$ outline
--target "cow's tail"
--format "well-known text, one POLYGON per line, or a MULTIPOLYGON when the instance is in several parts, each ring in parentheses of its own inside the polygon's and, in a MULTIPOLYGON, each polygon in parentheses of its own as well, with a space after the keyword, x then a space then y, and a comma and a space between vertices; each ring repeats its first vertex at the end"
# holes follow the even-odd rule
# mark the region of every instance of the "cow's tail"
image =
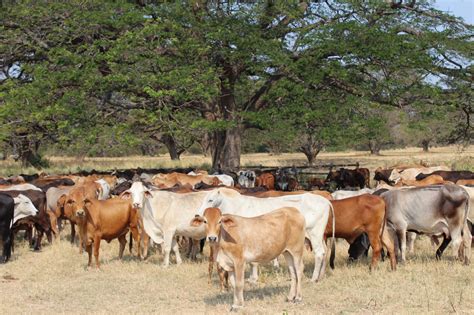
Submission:
POLYGON ((130 230, 129 241, 129 251, 131 255, 132 252, 133 244, 133 240, 132 233, 130 230))
MULTIPOLYGON (((383 217, 382 226, 380 234, 380 241, 382 245, 382 256, 381 254, 382 261, 384 261, 383 244, 384 244, 383 239, 383 234, 385 230, 385 228, 387 224, 387 206, 384 200, 382 198, 382 200, 384 203, 384 215, 383 217)), ((386 248, 387 252, 389 251, 389 248, 386 248)))
POLYGON ((329 200, 328 203, 329 203, 332 215, 332 233, 331 248, 330 261, 330 265, 331 269, 334 269, 334 264, 336 247, 335 244, 336 243, 335 238, 335 215, 333 206, 331 202, 329 200))

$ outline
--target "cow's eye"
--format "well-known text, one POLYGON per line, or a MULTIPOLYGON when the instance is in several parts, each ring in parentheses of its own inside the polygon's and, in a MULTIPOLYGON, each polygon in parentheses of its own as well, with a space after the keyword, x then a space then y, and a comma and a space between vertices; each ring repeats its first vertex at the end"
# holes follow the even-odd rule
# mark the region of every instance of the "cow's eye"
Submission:
POLYGON ((214 201, 213 200, 209 200, 210 203, 214 201))
POLYGON ((207 220, 204 220, 204 223, 207 224, 208 223, 207 220))
POLYGON ((219 219, 218 224, 221 224, 221 220, 220 221, 219 219))

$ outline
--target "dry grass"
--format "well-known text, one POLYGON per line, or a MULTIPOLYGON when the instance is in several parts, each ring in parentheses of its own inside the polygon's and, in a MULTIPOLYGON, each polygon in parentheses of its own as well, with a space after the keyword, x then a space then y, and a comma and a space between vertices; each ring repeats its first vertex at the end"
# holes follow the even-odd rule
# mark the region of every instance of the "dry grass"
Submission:
MULTIPOLYGON (((186 261, 180 266, 172 265, 168 268, 161 267, 162 255, 154 251, 149 259, 143 262, 129 256, 127 249, 123 261, 118 260, 118 241, 101 244, 102 271, 86 270, 87 255, 79 255, 77 246, 71 246, 65 239, 51 246, 46 245, 40 253, 33 252, 23 243, 19 244, 11 262, 0 267, 0 314, 33 313, 75 313, 80 314, 101 313, 214 314, 227 313, 232 299, 232 292, 220 293, 216 274, 212 286, 207 285, 207 261, 194 263, 186 261)), ((303 303, 294 305, 284 301, 289 288, 289 277, 282 258, 283 266, 278 271, 269 266, 264 266, 257 287, 246 284, 244 293, 246 304, 243 314, 322 314, 411 313, 472 313, 474 304, 473 266, 464 266, 454 260, 449 250, 441 261, 434 260, 434 250, 426 237, 416 242, 417 253, 409 257, 409 261, 395 272, 389 271, 389 261, 383 262, 375 272, 369 273, 367 260, 347 265, 347 246, 344 241, 338 243, 335 271, 329 271, 321 282, 316 284, 309 282, 313 264, 311 253, 305 253, 305 279, 303 285, 303 303)))
MULTIPOLYGON (((432 165, 438 165, 442 164, 459 169, 474 168, 474 146, 463 148, 456 146, 432 148, 430 153, 422 152, 421 148, 411 148, 382 151, 382 156, 371 156, 368 152, 364 151, 324 152, 318 155, 317 163, 328 163, 343 164, 360 162, 361 167, 367 167, 372 170, 379 166, 386 167, 396 164, 413 164, 422 161, 432 165)), ((50 168, 44 170, 49 173, 66 173, 92 169, 101 170, 136 168, 163 168, 184 167, 209 168, 211 164, 211 158, 200 155, 183 155, 180 161, 171 161, 167 155, 156 157, 134 156, 125 157, 93 158, 78 159, 73 157, 61 157, 53 156, 48 158, 50 162, 50 168)), ((306 165, 307 161, 303 153, 289 153, 278 155, 262 153, 242 155, 241 160, 242 167, 263 165, 272 167, 281 166, 306 165)), ((24 173, 37 173, 35 169, 21 167, 20 163, 10 160, 0 161, 0 176, 24 173)))

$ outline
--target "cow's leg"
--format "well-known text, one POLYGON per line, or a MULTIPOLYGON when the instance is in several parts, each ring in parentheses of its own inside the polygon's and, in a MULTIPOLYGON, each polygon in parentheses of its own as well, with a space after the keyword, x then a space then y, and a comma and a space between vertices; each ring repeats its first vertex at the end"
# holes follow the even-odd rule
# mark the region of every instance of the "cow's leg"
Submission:
POLYGON ((313 248, 313 252, 315 257, 315 262, 313 274, 311 280, 313 282, 321 280, 324 275, 325 271, 326 264, 325 260, 326 246, 323 240, 323 236, 324 230, 322 228, 321 231, 323 232, 311 230, 308 234, 313 248))
POLYGON ((255 284, 258 282, 258 263, 250 263, 251 265, 252 271, 250 277, 246 280, 250 283, 255 284))
POLYGON ((377 227, 367 232, 369 239, 370 244, 372 248, 372 259, 370 268, 371 270, 376 268, 379 258, 380 260, 381 252, 381 247, 382 249, 380 236, 379 232, 381 230, 377 227))
POLYGON ((85 248, 88 254, 88 267, 91 267, 92 263, 92 243, 90 241, 86 244, 85 248))
POLYGON ((2 240, 3 244, 2 255, 0 258, 0 263, 6 263, 9 259, 11 255, 12 243, 13 237, 13 233, 10 228, 9 224, 11 223, 9 222, 3 222, 0 227, 1 231, 3 232, 2 235, 2 240))
POLYGON ((140 259, 142 259, 141 250, 141 243, 139 230, 137 226, 131 226, 130 228, 130 232, 132 237, 136 244, 137 257, 140 259))
POLYGON ((166 231, 165 233, 164 231, 163 239, 164 241, 162 245, 162 249, 164 254, 164 259, 163 266, 165 267, 169 266, 170 254, 172 245, 174 238, 174 231, 166 231))
POLYGON ((290 252, 286 251, 283 254, 286 260, 288 267, 291 279, 291 284, 289 294, 287 297, 288 301, 292 302, 294 301, 296 297, 297 283, 297 279, 295 262, 293 256, 290 252))
POLYGON ((75 222, 74 224, 71 220, 71 235, 70 233, 71 239, 71 244, 74 244, 75 240, 76 231, 75 230, 75 222))
POLYGON ((150 238, 143 229, 141 232, 141 238, 143 241, 143 259, 147 259, 148 257, 149 242, 150 238))
POLYGON ((447 247, 451 241, 451 238, 449 237, 443 236, 443 241, 440 246, 437 250, 436 253, 436 258, 438 261, 441 257, 444 251, 447 247))
POLYGON ((457 258, 458 256, 460 247, 463 242, 463 240, 462 231, 464 227, 464 224, 460 223, 462 224, 457 224, 455 228, 450 230, 450 236, 452 240, 452 244, 453 256, 457 258))
POLYGON ((228 272, 226 271, 221 267, 217 264, 217 269, 219 277, 220 283, 221 293, 224 289, 228 290, 228 272))
POLYGON ((388 252, 390 259, 391 268, 392 270, 396 270, 396 260, 395 245, 393 239, 390 234, 390 233, 387 229, 387 227, 385 227, 383 232, 382 235, 382 243, 386 248, 388 252))
POLYGON ((245 262, 243 261, 237 261, 234 266, 235 278, 234 295, 234 299, 232 307, 232 309, 238 309, 243 307, 244 305, 243 293, 244 285, 245 262))
POLYGON ((51 227, 52 230, 54 234, 54 238, 55 240, 59 240, 59 231, 57 223, 57 218, 55 214, 51 211, 48 210, 48 214, 50 219, 51 227))
POLYGON ((172 249, 175 254, 176 258, 176 262, 177 264, 178 265, 182 263, 182 259, 180 255, 179 246, 179 245, 175 238, 173 238, 172 241, 172 249))
POLYGON ((124 234, 120 236, 119 235, 118 240, 120 244, 119 251, 119 259, 122 259, 124 250, 126 246, 127 241, 126 240, 126 234, 124 234))
MULTIPOLYGON (((208 264, 208 284, 211 284, 212 275, 213 267, 215 259, 214 255, 214 247, 212 244, 210 247, 209 261, 208 264)), ((221 284, 221 291, 222 289, 222 282, 221 284)))
POLYGON ((95 235, 94 236, 94 255, 97 269, 101 268, 100 267, 99 258, 99 252, 101 239, 101 235, 97 235, 99 234, 95 235))
POLYGON ((417 236, 416 233, 412 232, 407 232, 407 250, 409 254, 413 254, 414 252, 414 244, 417 236))
POLYGON ((37 228, 35 228, 35 242, 34 249, 35 251, 39 251, 41 248, 42 239, 43 235, 43 231, 42 231, 37 228))
POLYGON ((406 229, 404 228, 397 230, 397 234, 400 246, 400 252, 401 252, 400 256, 400 260, 403 264, 406 260, 406 229))
POLYGON ((464 225, 463 230, 463 235, 462 252, 460 249, 460 259, 463 259, 465 265, 469 265, 470 263, 471 252, 472 240, 472 235, 469 227, 467 221, 464 225))
POLYGON ((280 267, 278 259, 278 257, 274 259, 273 262, 273 267, 275 268, 279 268, 280 267))

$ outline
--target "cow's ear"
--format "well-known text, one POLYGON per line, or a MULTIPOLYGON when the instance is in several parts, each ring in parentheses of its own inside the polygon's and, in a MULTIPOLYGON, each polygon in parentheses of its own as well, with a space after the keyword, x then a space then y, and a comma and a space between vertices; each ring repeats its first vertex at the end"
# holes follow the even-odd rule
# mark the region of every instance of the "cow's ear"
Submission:
POLYGON ((222 216, 221 220, 221 224, 226 228, 234 227, 236 226, 236 222, 235 221, 232 217, 226 216, 222 216))
POLYGON ((203 225, 204 220, 201 216, 197 215, 196 216, 196 217, 191 220, 190 225, 194 227, 199 227, 202 223, 203 225))
POLYGON ((148 190, 147 189, 144 193, 144 196, 147 198, 152 198, 152 193, 148 190))
POLYGON ((131 193, 130 191, 126 191, 122 192, 119 196, 119 198, 127 200, 130 199, 131 193))

